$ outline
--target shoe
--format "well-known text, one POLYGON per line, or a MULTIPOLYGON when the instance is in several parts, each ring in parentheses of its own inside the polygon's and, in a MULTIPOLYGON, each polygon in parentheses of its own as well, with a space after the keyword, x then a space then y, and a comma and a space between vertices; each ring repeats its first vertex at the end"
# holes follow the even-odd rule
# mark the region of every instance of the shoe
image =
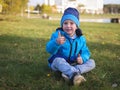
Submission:
POLYGON ((61 75, 64 79, 65 81, 69 82, 69 77, 63 73, 61 75))
POLYGON ((79 75, 77 75, 74 77, 73 84, 76 85, 80 85, 81 83, 86 81, 86 80, 83 76, 79 75))
POLYGON ((81 84, 81 83, 86 81, 86 79, 78 73, 74 73, 73 76, 73 80, 72 81, 73 85, 76 85, 77 86, 81 84))

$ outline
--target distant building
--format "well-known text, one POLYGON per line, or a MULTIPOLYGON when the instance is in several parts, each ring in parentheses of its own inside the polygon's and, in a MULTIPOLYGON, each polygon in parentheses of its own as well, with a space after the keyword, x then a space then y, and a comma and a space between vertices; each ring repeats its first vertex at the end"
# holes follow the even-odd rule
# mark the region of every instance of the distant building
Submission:
POLYGON ((51 6, 55 5, 55 0, 44 0, 44 4, 46 5, 50 5, 51 6))
POLYGON ((84 0, 84 2, 80 1, 83 3, 80 3, 84 5, 80 8, 80 10, 81 12, 93 14, 103 14, 103 0, 84 0))
POLYGON ((57 9, 57 10, 59 13, 63 13, 66 8, 68 7, 72 7, 79 8, 80 12, 82 12, 94 14, 103 14, 103 0, 81 0, 81 2, 78 0, 44 0, 44 4, 52 6, 52 5, 56 5, 57 9), (84 6, 80 7, 78 6, 82 4, 82 5, 84 6))
POLYGON ((55 3, 57 7, 57 9, 59 13, 62 12, 63 13, 66 8, 69 7, 73 7, 77 8, 78 6, 78 0, 58 0, 60 1, 56 0, 55 1, 55 3))
POLYGON ((115 14, 120 14, 120 5, 118 4, 107 4, 105 5, 104 6, 104 13, 115 14))

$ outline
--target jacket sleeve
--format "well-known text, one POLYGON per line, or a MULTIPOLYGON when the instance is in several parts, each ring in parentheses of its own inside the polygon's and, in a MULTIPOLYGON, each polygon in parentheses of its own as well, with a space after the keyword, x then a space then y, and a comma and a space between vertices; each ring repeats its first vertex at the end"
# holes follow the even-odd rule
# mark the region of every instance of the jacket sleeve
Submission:
POLYGON ((51 54, 56 54, 60 46, 56 41, 56 40, 58 37, 59 36, 55 33, 53 33, 51 37, 51 38, 46 45, 46 51, 51 54))
POLYGON ((82 36, 82 40, 83 44, 82 43, 81 55, 83 62, 84 63, 89 60, 90 56, 90 52, 88 46, 87 46, 85 37, 82 36))

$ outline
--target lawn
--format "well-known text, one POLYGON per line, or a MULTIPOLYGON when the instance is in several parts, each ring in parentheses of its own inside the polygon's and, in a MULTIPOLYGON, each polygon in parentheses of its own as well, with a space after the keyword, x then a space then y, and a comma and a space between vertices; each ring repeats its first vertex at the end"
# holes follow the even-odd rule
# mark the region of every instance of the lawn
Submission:
POLYGON ((92 71, 83 75, 87 80, 88 81, 84 83, 79 86, 70 86, 65 82, 64 81, 58 73, 56 73, 52 72, 48 66, 47 60, 49 56, 45 49, 46 44, 50 37, 50 36, 55 29, 60 26, 59 25, 59 21, 54 21, 43 19, 33 19, 23 18, 7 17, 9 18, 0 19, 0 90, 120 90, 120 24, 110 23, 84 23, 82 21, 80 26, 83 31, 83 33, 86 37, 88 45, 92 55, 91 57, 95 60, 96 64, 96 68, 92 71))

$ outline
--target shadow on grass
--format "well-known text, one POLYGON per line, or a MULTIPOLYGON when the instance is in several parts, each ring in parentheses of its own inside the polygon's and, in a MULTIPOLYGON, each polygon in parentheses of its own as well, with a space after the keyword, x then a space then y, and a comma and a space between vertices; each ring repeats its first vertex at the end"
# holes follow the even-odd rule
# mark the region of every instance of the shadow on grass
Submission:
MULTIPOLYGON (((47 39, 37 38, 33 38, 21 37, 15 36, 1 35, 0 38, 0 74, 0 90, 2 90, 1 88, 11 89, 15 89, 19 88, 19 90, 26 90, 30 87, 31 88, 36 88, 35 87, 39 82, 39 84, 41 83, 37 88, 42 85, 44 86, 42 83, 43 82, 47 80, 43 80, 47 77, 47 73, 49 73, 50 72, 48 67, 47 62, 48 55, 45 50, 45 46, 46 46, 47 39), (35 86, 33 86, 34 84, 35 86)), ((31 90, 35 90, 37 89, 33 89, 31 90)))
MULTIPOLYGON (((68 90, 70 86, 66 86, 63 84, 63 80, 56 78, 58 75, 56 76, 48 67, 47 58, 48 60, 49 55, 46 51, 45 49, 46 43, 48 40, 49 39, 41 38, 34 38, 24 37, 20 37, 13 35, 14 36, 5 35, 1 35, 0 38, 0 85, 0 90, 8 89, 12 90, 14 89, 21 90, 29 90, 27 89, 34 90, 68 90)), ((119 53, 120 49, 119 45, 111 44, 104 44, 104 45, 98 42, 96 43, 92 42, 88 42, 88 44, 92 53, 92 56, 95 60, 97 65, 95 70, 93 70, 93 72, 85 76, 89 79, 87 83, 78 89, 82 88, 87 90, 89 89, 93 90, 94 89, 98 89, 102 86, 103 87, 105 87, 105 85, 110 85, 110 84, 115 82, 120 83, 120 80, 118 79, 120 74, 119 72, 120 68, 119 65, 119 60, 117 56, 119 53), (91 83, 91 85, 88 84, 91 83), (92 85, 93 87, 90 86, 92 85)))

